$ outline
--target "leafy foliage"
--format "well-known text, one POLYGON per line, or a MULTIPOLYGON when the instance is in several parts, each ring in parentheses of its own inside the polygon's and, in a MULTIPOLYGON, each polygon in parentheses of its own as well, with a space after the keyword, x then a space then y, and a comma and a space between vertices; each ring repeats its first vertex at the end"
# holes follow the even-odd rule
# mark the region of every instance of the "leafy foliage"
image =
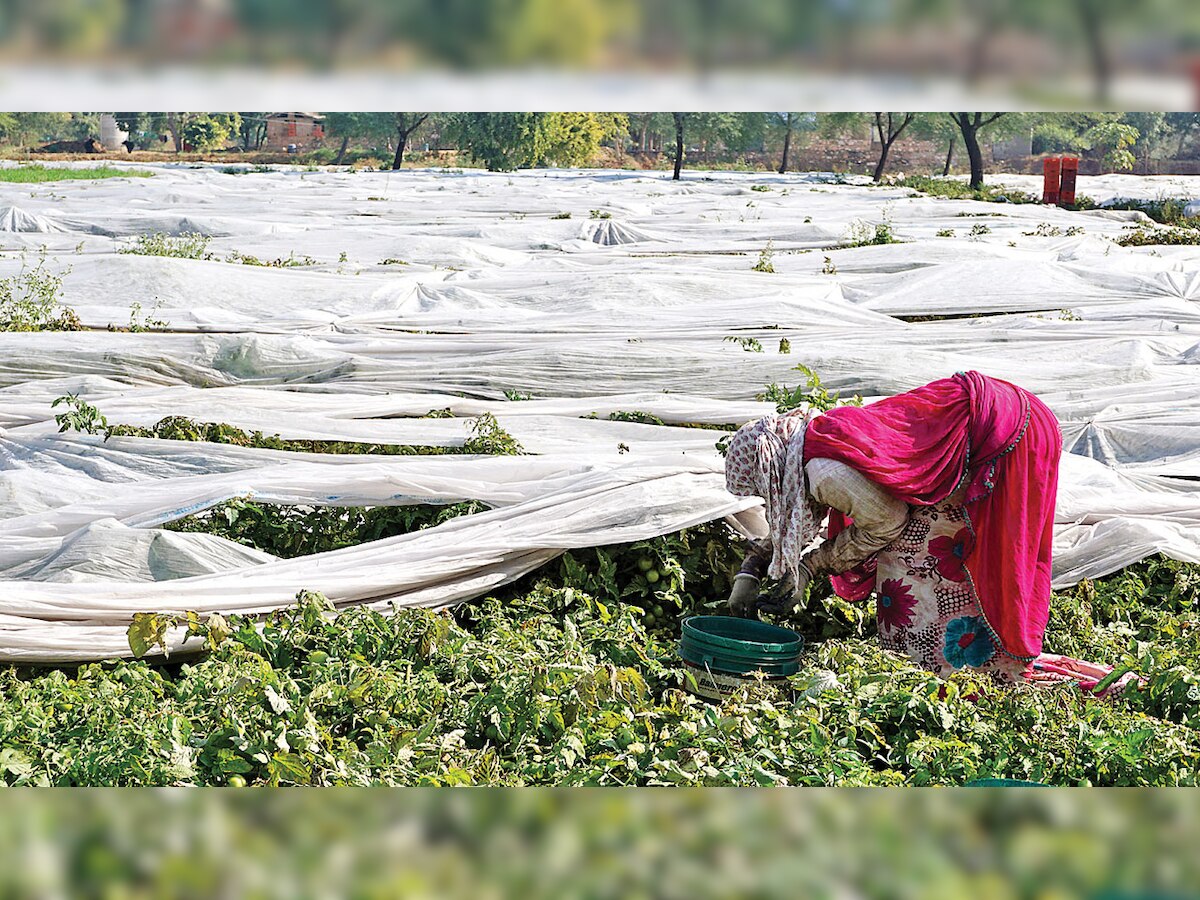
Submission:
POLYGON ((847 405, 862 406, 863 399, 857 395, 848 400, 841 400, 840 392, 828 390, 823 384, 818 374, 810 368, 799 363, 794 369, 804 374, 806 379, 804 384, 791 387, 774 383, 767 385, 764 391, 756 395, 756 400, 775 403, 779 414, 803 406, 819 411, 825 411, 839 405, 847 405))
POLYGON ((724 338, 724 341, 738 344, 745 352, 755 352, 760 353, 764 352, 761 342, 755 338, 747 336, 729 335, 724 338))
MULTIPOLYGON (((472 420, 471 431, 461 446, 380 444, 316 439, 287 439, 258 431, 248 432, 231 424, 202 422, 183 416, 166 416, 151 427, 109 423, 98 410, 72 394, 56 399, 52 405, 68 404, 71 411, 55 416, 61 431, 74 430, 92 434, 103 433, 105 440, 114 437, 136 437, 229 444, 264 449, 318 453, 382 455, 428 455, 461 454, 518 455, 525 453, 520 443, 501 427, 492 414, 484 414, 472 420)), ((435 410, 428 414, 428 418, 454 417, 450 410, 435 410)))
POLYGON ((1187 201, 1174 198, 1160 198, 1155 200, 1143 199, 1121 199, 1106 203, 1106 208, 1141 211, 1160 225, 1170 226, 1165 228, 1158 228, 1144 224, 1139 224, 1116 240, 1122 246, 1191 245, 1200 243, 1200 219, 1190 218, 1185 215, 1187 201))
POLYGON ((486 413, 475 419, 471 434, 463 445, 461 452, 472 454, 505 455, 523 455, 524 451, 520 443, 510 434, 502 428, 492 414, 486 413))
POLYGON ((263 267, 281 268, 304 267, 316 265, 319 261, 307 255, 296 256, 294 252, 290 252, 287 257, 278 257, 273 260, 264 260, 250 254, 233 251, 225 258, 224 262, 263 267))
POLYGON ((890 222, 884 221, 873 225, 862 221, 857 221, 850 227, 847 240, 838 246, 843 249, 900 243, 899 239, 895 237, 890 222))
POLYGON ((567 112, 521 112, 517 113, 461 113, 448 116, 445 133, 462 148, 492 171, 509 171, 519 168, 545 164, 565 166, 586 165, 597 156, 602 142, 628 131, 628 118, 621 113, 567 112))
MULTIPOLYGON (((131 304, 129 324, 126 329, 132 333, 139 333, 168 328, 171 324, 167 321, 152 314, 143 315, 143 309, 141 304, 135 301, 131 304)), ((156 304, 155 310, 159 309, 156 304)))
POLYGON ((207 236, 197 233, 187 233, 177 236, 173 236, 163 233, 137 235, 135 243, 131 246, 119 248, 118 252, 125 254, 155 256, 201 260, 211 260, 214 256, 206 250, 211 239, 207 236))
POLYGON ((186 117, 180 129, 180 135, 185 142, 201 152, 219 148, 229 141, 230 137, 240 131, 242 124, 240 114, 236 113, 191 114, 186 117))
POLYGON ((23 260, 21 270, 15 275, 0 279, 0 331, 19 332, 52 331, 79 331, 83 327, 74 310, 62 304, 59 299, 64 273, 53 273, 47 267, 43 253, 32 267, 23 260))
POLYGON ((1113 120, 1094 125, 1083 137, 1086 145, 1101 155, 1101 165, 1115 171, 1131 170, 1136 162, 1136 158, 1131 150, 1140 137, 1140 132, 1135 126, 1113 120))
MULTIPOLYGON (((212 238, 198 233, 186 233, 176 236, 160 233, 139 235, 133 245, 120 248, 118 252, 125 254, 167 257, 208 261, 219 261, 232 264, 279 268, 306 267, 316 265, 319 261, 307 255, 298 256, 292 251, 288 256, 267 260, 235 250, 221 258, 207 249, 212 238)), ((386 259, 383 264, 400 261, 386 259)))
POLYGON ((1142 212, 1155 221, 1161 224, 1184 227, 1200 227, 1195 219, 1189 218, 1184 214, 1188 200, 1174 198, 1146 199, 1134 198, 1136 199, 1122 198, 1107 202, 1104 208, 1120 210, 1136 210, 1142 212))
POLYGON ((457 517, 474 513, 486 508, 480 501, 467 501, 450 505, 433 505, 354 507, 329 506, 325 507, 275 505, 239 498, 209 508, 199 513, 167 523, 164 527, 172 531, 214 534, 284 558, 292 558, 354 546, 367 542, 396 536, 438 525, 457 517))
POLYGON ((1118 245, 1126 247, 1137 246, 1192 245, 1200 244, 1200 228, 1184 227, 1173 227, 1159 228, 1139 226, 1122 234, 1116 241, 1118 245))
POLYGON ((1041 198, 1019 190, 986 185, 973 189, 968 183, 958 179, 916 175, 910 175, 896 182, 898 186, 910 188, 932 196, 954 199, 966 199, 987 202, 1004 202, 1024 204, 1041 202, 1041 198))
POLYGON ((767 245, 760 253, 758 261, 751 269, 754 271, 773 274, 775 271, 772 260, 774 254, 773 243, 769 240, 767 245))
POLYGON ((1056 784, 1195 784, 1200 763, 1200 693, 1196 689, 1200 642, 1193 624, 1200 595, 1200 568, 1157 559, 1055 598, 1047 642, 1050 648, 1119 664, 1140 647, 1133 661, 1149 676, 1147 690, 1110 702, 1089 701, 1073 688, 1011 689, 957 675, 943 682, 876 645, 872 606, 810 601, 796 626, 811 641, 788 693, 753 684, 720 704, 706 704, 686 693, 687 675, 673 652, 680 614, 718 607, 739 555, 724 525, 712 524, 637 544, 573 552, 502 594, 462 607, 454 617, 421 609, 382 614, 357 607, 335 616, 321 595, 302 591, 295 606, 262 619, 144 618, 135 634, 141 649, 152 649, 164 625, 182 624, 213 648, 203 656, 165 667, 134 661, 44 671, 0 670, 0 779, 13 784, 279 784, 960 784, 979 777, 1016 777, 1056 784))
POLYGON ((59 432, 76 431, 89 434, 107 433, 108 421, 98 408, 74 394, 68 394, 57 398, 51 403, 52 409, 64 405, 68 408, 63 412, 55 415, 55 420, 59 427, 59 432))

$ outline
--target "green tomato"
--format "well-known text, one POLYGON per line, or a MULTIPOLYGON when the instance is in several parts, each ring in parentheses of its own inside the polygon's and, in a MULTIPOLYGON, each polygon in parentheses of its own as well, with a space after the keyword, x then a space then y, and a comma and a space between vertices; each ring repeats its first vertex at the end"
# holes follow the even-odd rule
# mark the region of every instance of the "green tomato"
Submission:
POLYGON ((657 583, 661 577, 660 573, 655 569, 651 569, 645 573, 646 580, 651 584, 657 583))
POLYGON ((490 740, 499 741, 500 738, 498 728, 494 724, 488 726, 485 733, 490 740))
POLYGON ((239 774, 233 774, 227 780, 228 787, 241 788, 246 787, 247 783, 244 777, 239 774))
POLYGON ((647 557, 642 557, 637 560, 637 566, 640 571, 647 572, 654 568, 654 564, 653 560, 647 557))
POLYGON ((652 611, 656 618, 662 619, 664 616, 664 608, 660 605, 655 605, 652 611))

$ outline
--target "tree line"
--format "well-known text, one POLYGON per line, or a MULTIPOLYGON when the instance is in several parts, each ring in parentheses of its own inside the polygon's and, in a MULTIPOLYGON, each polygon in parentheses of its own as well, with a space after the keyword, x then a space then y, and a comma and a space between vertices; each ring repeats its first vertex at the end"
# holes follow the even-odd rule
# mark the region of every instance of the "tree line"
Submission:
MULTIPOLYGON (((798 112, 661 112, 607 113, 585 112, 452 113, 417 112, 329 113, 325 118, 326 139, 336 151, 330 161, 341 165, 352 148, 384 149, 393 168, 401 168, 407 150, 418 144, 458 151, 494 171, 540 166, 585 166, 594 163, 606 145, 616 152, 664 153, 674 162, 674 177, 678 179, 690 155, 778 154, 778 172, 788 172, 796 147, 816 139, 872 138, 874 180, 885 177, 896 143, 909 137, 945 145, 945 175, 958 157, 965 156, 972 184, 982 184, 984 172, 983 146, 1018 135, 1029 137, 1033 154, 1063 152, 1089 154, 1111 171, 1130 170, 1141 159, 1200 155, 1200 113, 1123 113, 893 112, 828 113, 798 112)), ((135 150, 160 147, 165 139, 175 148, 209 151, 232 146, 248 151, 261 149, 266 135, 266 112, 188 113, 117 113, 113 114, 135 150)), ((33 148, 47 141, 97 136, 99 129, 97 113, 0 113, 0 143, 33 148)))

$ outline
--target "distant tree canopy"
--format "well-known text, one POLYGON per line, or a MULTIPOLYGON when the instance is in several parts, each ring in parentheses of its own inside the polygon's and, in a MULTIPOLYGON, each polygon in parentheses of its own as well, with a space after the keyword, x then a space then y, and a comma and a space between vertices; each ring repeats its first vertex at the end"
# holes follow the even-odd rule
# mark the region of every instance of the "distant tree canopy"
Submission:
POLYGON ((461 148, 492 171, 505 171, 541 164, 569 166, 586 164, 594 160, 603 141, 628 132, 628 118, 623 114, 601 113, 555 113, 463 113, 449 116, 444 133, 461 148))
MULTIPOLYGON (((620 155, 628 151, 661 155, 682 170, 689 165, 740 164, 789 171, 795 154, 813 134, 869 140, 877 151, 873 164, 876 179, 885 173, 893 143, 917 139, 942 145, 946 163, 930 167, 948 174, 953 161, 970 163, 972 183, 982 183, 987 145, 1012 136, 1029 135, 1033 154, 1069 152, 1083 154, 1110 170, 1126 170, 1152 159, 1200 158, 1200 113, 1114 112, 1021 113, 785 112, 541 112, 508 113, 334 112, 325 116, 326 160, 342 164, 353 147, 354 158, 375 157, 398 168, 409 148, 419 146, 461 151, 462 157, 498 171, 535 166, 587 166, 597 164, 605 147, 620 155)), ((220 150, 235 144, 248 151, 262 147, 267 113, 113 112, 133 148, 152 149, 171 139, 175 149, 220 150)), ((49 142, 99 137, 99 113, 0 113, 0 144, 31 149, 49 142)))
POLYGON ((47 112, 23 113, 0 113, 0 142, 25 147, 31 147, 56 140, 83 140, 89 137, 99 137, 98 113, 47 112))
POLYGON ((233 134, 237 133, 241 125, 241 118, 239 114, 233 113, 190 114, 185 117, 180 130, 181 138, 189 145, 201 152, 220 148, 226 145, 233 134))

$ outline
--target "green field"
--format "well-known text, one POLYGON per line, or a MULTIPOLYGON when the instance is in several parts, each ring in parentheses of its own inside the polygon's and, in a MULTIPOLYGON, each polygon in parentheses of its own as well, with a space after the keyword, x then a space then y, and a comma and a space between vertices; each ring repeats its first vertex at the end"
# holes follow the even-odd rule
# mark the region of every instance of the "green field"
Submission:
POLYGON ((85 168, 51 167, 38 164, 33 164, 16 167, 0 167, 0 182, 13 183, 37 183, 67 180, 92 180, 110 178, 146 178, 154 176, 151 171, 119 168, 107 165, 85 168))

